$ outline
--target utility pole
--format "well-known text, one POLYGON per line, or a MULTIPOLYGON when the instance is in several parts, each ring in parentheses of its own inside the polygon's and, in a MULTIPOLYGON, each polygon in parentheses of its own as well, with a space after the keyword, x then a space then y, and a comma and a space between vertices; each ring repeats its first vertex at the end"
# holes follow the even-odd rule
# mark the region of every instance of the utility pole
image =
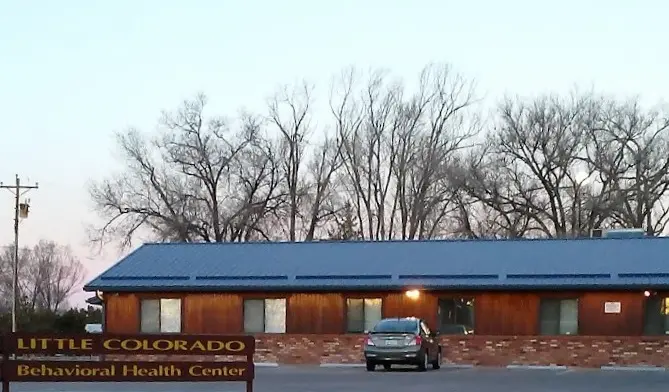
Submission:
POLYGON ((20 218, 27 218, 29 211, 29 201, 27 200, 21 204, 20 198, 31 189, 38 189, 38 183, 31 185, 22 185, 18 173, 15 178, 15 185, 6 185, 0 182, 0 188, 8 189, 12 192, 15 198, 14 231, 14 258, 13 263, 12 296, 12 332, 17 332, 18 291, 18 279, 19 257, 19 226, 20 218))

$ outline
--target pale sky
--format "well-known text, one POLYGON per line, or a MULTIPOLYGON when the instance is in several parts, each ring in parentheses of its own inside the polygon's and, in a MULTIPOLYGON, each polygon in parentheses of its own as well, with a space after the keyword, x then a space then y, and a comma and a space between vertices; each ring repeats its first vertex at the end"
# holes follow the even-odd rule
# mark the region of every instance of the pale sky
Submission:
MULTIPOLYGON (((89 279, 116 261, 119 256, 113 246, 102 256, 89 253, 84 226, 95 221, 86 190, 87 182, 116 169, 112 132, 134 126, 149 131, 154 129, 161 110, 173 108, 200 91, 207 93, 218 114, 234 115, 240 107, 259 110, 277 85, 305 78, 326 90, 331 76, 347 66, 386 67, 402 77, 413 78, 428 62, 448 62, 466 76, 475 79, 482 95, 493 101, 508 93, 527 95, 551 91, 566 92, 575 86, 623 96, 639 94, 650 103, 669 98, 668 0, 565 0, 557 2, 521 0, 306 1, 200 0, 180 1, 102 1, 0 0, 0 181, 12 182, 16 172, 25 180, 39 181, 40 189, 30 192, 31 217, 21 224, 21 245, 31 245, 42 238, 71 245, 89 270, 89 279)), ((0 245, 13 242, 13 201, 9 192, 0 192, 0 245)))

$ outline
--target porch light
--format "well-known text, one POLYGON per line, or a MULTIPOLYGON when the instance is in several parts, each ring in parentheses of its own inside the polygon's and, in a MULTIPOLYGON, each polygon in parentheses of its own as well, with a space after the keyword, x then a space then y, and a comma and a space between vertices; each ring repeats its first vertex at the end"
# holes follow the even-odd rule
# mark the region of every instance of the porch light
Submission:
POLYGON ((418 299, 420 296, 420 292, 417 290, 409 290, 405 292, 405 294, 406 296, 411 299, 414 300, 418 299))
POLYGON ((644 290, 644 295, 645 297, 649 297, 651 296, 651 292, 647 290, 645 292, 644 290))

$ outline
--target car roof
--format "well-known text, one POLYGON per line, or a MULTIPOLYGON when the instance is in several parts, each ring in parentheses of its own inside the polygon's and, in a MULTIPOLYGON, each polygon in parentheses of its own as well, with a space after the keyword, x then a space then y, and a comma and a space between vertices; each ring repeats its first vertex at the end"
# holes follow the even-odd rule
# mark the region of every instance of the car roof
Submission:
POLYGON ((384 318, 379 321, 414 321, 418 322, 422 321, 422 319, 414 317, 392 317, 388 318, 384 318))

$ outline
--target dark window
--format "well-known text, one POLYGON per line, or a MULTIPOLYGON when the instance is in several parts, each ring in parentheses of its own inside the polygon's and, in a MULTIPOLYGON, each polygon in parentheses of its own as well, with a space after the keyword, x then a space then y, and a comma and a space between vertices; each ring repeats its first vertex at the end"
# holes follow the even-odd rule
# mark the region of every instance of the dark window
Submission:
POLYGON ((644 335, 669 335, 669 298, 657 297, 649 297, 646 301, 645 307, 644 328, 644 335))
POLYGON ((578 334, 578 299, 542 299, 540 303, 540 334, 545 335, 574 335, 578 334))
POLYGON ((419 329, 418 320, 416 319, 387 319, 379 322, 372 330, 373 333, 417 333, 419 329))
POLYGON ((474 298, 441 298, 438 303, 438 310, 439 326, 438 330, 440 334, 470 334, 474 333, 474 298))
POLYGON ((140 331, 143 333, 181 333, 181 299, 164 299, 142 299, 140 305, 140 331))
POLYGON ((250 299, 244 300, 244 332, 249 333, 286 333, 286 298, 277 298, 275 299, 250 299))
POLYGON ((372 330, 377 323, 382 319, 382 299, 378 298, 348 298, 346 303, 347 309, 347 332, 352 333, 360 333, 372 330))

